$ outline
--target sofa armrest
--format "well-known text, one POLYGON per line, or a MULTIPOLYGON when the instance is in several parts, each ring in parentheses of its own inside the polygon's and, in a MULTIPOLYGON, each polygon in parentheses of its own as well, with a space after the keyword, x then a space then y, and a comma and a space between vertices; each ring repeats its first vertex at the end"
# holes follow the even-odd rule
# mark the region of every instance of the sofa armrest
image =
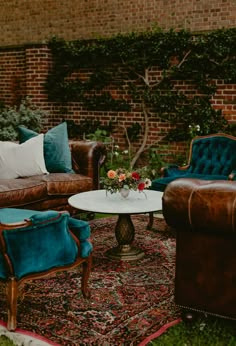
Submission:
POLYGON ((104 162, 106 157, 106 150, 105 146, 102 142, 90 141, 82 140, 84 141, 77 141, 73 140, 75 141, 70 141, 70 145, 72 157, 72 165, 75 172, 92 178, 93 184, 93 189, 99 189, 100 172, 100 168, 104 162))

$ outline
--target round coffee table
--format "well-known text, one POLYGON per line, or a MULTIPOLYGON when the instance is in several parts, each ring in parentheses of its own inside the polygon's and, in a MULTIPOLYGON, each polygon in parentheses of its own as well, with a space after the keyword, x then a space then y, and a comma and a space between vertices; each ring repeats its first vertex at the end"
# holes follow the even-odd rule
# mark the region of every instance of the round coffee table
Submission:
POLYGON ((95 190, 91 191, 80 193, 73 196, 68 199, 68 203, 73 207, 84 211, 88 211, 97 213, 116 214, 118 215, 118 220, 115 227, 115 234, 118 246, 108 250, 107 255, 109 258, 121 260, 136 260, 141 258, 145 255, 141 249, 131 246, 135 236, 135 229, 130 215, 135 214, 151 213, 162 209, 162 198, 163 192, 161 192, 150 190, 145 190, 145 192, 131 191, 128 197, 124 198, 118 193, 111 194, 106 192, 106 190, 95 190))

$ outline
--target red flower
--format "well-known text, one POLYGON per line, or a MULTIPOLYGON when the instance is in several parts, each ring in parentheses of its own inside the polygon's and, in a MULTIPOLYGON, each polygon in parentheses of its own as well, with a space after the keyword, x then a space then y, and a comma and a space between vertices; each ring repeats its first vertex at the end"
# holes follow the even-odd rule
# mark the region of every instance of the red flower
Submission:
POLYGON ((138 184, 138 189, 139 191, 143 191, 145 188, 145 184, 146 183, 142 182, 138 184))
POLYGON ((139 174, 140 173, 134 172, 132 172, 132 178, 135 180, 139 180, 141 178, 139 174))

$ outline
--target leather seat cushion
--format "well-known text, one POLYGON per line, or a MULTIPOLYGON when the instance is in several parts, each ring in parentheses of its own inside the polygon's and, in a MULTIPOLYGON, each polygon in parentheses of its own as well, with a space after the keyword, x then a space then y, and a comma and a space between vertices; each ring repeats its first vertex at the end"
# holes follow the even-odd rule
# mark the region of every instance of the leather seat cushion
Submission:
POLYGON ((46 183, 47 193, 50 196, 56 195, 65 196, 70 196, 78 193, 87 191, 92 190, 93 184, 92 178, 80 174, 68 173, 51 173, 47 175, 42 175, 31 177, 34 181, 40 181, 46 183))
POLYGON ((47 199, 47 188, 44 182, 40 181, 36 181, 30 178, 24 179, 20 178, 18 179, 0 179, 0 208, 5 207, 18 207, 26 205, 36 201, 38 202, 47 199))

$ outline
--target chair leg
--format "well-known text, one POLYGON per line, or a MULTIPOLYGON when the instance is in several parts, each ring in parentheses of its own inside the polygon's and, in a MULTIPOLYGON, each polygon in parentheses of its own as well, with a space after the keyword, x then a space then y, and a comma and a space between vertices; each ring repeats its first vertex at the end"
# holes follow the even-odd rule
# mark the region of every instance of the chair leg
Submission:
POLYGON ((81 287, 82 293, 85 298, 90 298, 90 291, 88 287, 88 281, 90 276, 92 265, 92 255, 90 255, 85 262, 82 263, 82 270, 81 287))
POLYGON ((16 322, 17 312, 17 306, 18 288, 18 284, 15 278, 11 277, 13 278, 10 278, 6 285, 6 292, 7 304, 8 314, 7 329, 10 331, 14 331, 16 328, 17 320, 16 322))
POLYGON ((150 212, 149 215, 149 221, 147 225, 146 229, 151 230, 153 226, 154 217, 154 213, 152 212, 150 212))

